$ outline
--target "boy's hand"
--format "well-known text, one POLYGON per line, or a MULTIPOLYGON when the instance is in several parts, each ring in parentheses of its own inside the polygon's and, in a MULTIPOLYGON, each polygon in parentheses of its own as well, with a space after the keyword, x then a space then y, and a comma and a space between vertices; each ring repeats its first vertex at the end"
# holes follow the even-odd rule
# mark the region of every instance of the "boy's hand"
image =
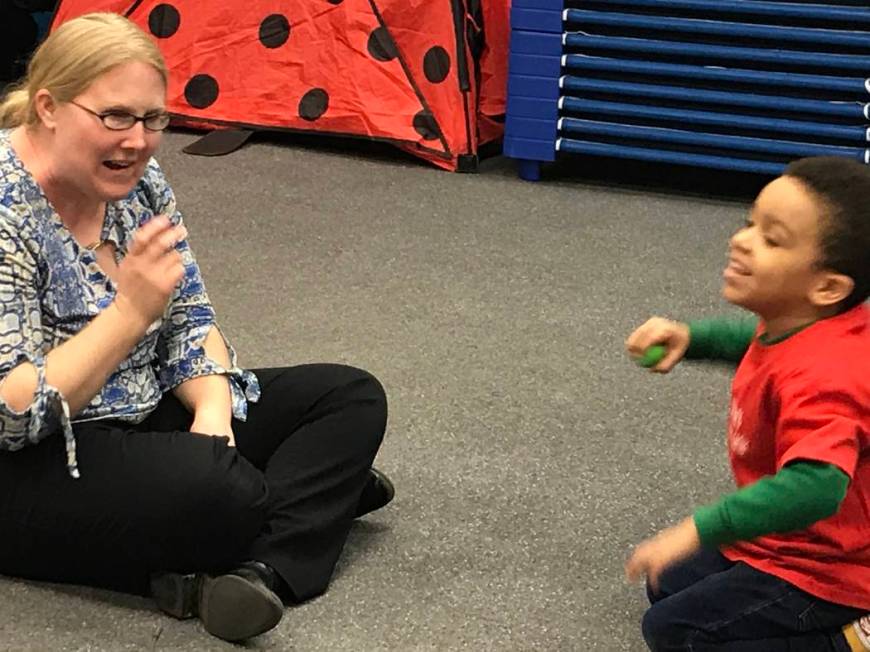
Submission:
POLYGON ((667 350, 665 357, 650 370, 661 373, 668 373, 683 357, 690 343, 690 332, 687 324, 669 320, 659 317, 653 317, 633 332, 626 341, 626 348, 629 354, 637 358, 641 357, 648 348, 655 345, 664 345, 667 350))
POLYGON ((693 518, 689 517, 676 526, 663 530, 654 537, 643 542, 637 546, 625 566, 626 575, 629 581, 635 582, 645 574, 653 590, 657 590, 659 577, 663 571, 674 564, 695 554, 700 548, 700 540, 693 518))

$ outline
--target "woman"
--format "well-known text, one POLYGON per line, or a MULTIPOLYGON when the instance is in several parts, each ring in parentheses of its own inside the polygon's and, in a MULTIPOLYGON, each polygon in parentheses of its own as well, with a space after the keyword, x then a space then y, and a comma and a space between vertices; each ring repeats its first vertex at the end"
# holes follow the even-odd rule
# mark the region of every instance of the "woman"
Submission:
POLYGON ((386 400, 379 382, 364 371, 333 364, 244 371, 219 331, 170 188, 152 156, 170 119, 165 110, 167 71, 158 49, 134 24, 115 14, 92 14, 68 22, 55 31, 34 54, 25 80, 0 103, 0 529, 0 573, 42 580, 81 583, 153 594, 159 606, 176 617, 199 616, 208 632, 228 640, 243 640, 276 626, 283 612, 282 599, 300 601, 325 591, 353 518, 388 504, 394 493, 389 480, 371 467, 386 426, 386 400))

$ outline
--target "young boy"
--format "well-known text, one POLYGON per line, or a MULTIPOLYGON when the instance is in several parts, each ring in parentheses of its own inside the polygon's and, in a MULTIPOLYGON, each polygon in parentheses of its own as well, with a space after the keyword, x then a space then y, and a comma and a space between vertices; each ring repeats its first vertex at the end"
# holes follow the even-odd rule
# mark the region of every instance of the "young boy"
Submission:
POLYGON ((651 606, 643 618, 643 636, 652 651, 689 650, 748 652, 809 652, 870 650, 870 486, 870 308, 864 303, 870 293, 870 167, 845 158, 819 157, 794 162, 758 195, 745 225, 731 238, 729 262, 724 272, 723 297, 758 316, 745 321, 710 320, 683 324, 654 317, 634 332, 626 342, 629 353, 638 357, 650 346, 663 343, 669 352, 654 370, 667 373, 683 357, 740 360, 733 382, 728 434, 729 455, 738 490, 636 547, 625 568, 630 580, 646 576, 651 606))

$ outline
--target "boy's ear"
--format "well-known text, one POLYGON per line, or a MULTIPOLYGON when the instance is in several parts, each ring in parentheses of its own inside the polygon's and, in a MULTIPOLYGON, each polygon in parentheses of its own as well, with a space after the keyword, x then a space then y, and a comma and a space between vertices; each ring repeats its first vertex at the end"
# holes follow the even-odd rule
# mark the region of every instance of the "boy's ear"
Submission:
POLYGON ((847 275, 830 271, 824 271, 821 274, 815 286, 811 291, 810 299, 816 305, 820 307, 828 307, 836 305, 846 299, 851 293, 854 287, 854 280, 847 275))

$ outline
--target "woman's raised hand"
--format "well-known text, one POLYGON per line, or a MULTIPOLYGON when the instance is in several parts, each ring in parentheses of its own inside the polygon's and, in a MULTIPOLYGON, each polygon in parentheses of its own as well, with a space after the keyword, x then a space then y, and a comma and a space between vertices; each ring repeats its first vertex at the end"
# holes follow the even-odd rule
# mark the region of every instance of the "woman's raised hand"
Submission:
POLYGON ((118 265, 116 305, 127 316, 141 321, 145 328, 162 316, 174 290, 183 277, 184 269, 181 256, 175 248, 177 243, 188 235, 184 226, 174 226, 166 216, 160 214, 138 228, 134 234, 126 255, 118 265))

